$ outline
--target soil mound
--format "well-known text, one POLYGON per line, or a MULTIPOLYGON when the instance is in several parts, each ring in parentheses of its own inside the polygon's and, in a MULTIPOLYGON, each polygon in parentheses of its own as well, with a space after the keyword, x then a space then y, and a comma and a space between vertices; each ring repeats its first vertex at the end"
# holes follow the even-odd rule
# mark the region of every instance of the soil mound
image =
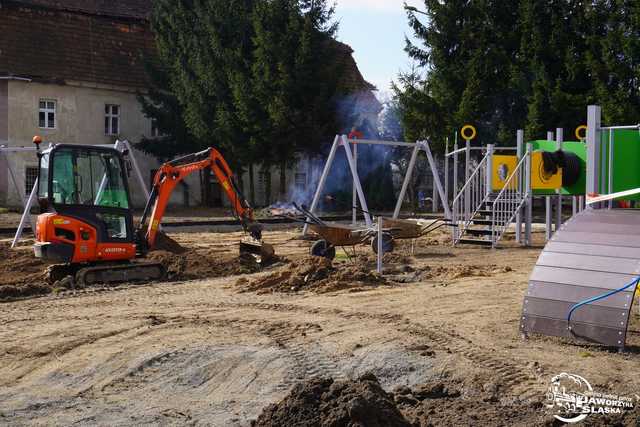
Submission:
MULTIPOLYGON (((168 271, 168 279, 173 280, 184 280, 219 277, 258 272, 262 267, 253 263, 247 262, 238 256, 234 256, 225 251, 211 249, 201 250, 191 250, 184 247, 163 233, 159 233, 156 245, 157 249, 149 253, 143 261, 154 261, 163 263, 168 271)), ((8 243, 0 242, 0 257, 3 261, 0 265, 0 300, 5 300, 47 294, 63 287, 60 281, 53 284, 47 283, 46 269, 48 264, 35 257, 31 248, 23 247, 12 249, 8 243)), ((277 257, 275 261, 284 261, 277 257)))
MULTIPOLYGON (((262 267, 252 262, 247 261, 238 256, 232 256, 225 252, 221 252, 217 250, 187 250, 181 253, 177 253, 165 250, 156 250, 147 254, 147 259, 152 261, 161 262, 167 269, 169 280, 187 280, 222 277, 227 276, 254 273, 260 271, 262 267)), ((282 259, 277 258, 272 262, 282 261, 282 259)))
POLYGON ((294 262, 286 267, 269 275, 251 280, 243 278, 238 280, 235 284, 244 292, 256 292, 260 294, 276 292, 297 292, 303 290, 308 290, 318 293, 324 293, 347 289, 355 291, 382 285, 391 285, 386 279, 375 272, 370 271, 370 267, 361 263, 355 264, 343 264, 336 267, 330 260, 320 257, 310 256, 294 262))
MULTIPOLYGON (((232 255, 227 250, 213 249, 192 249, 186 248, 170 237, 163 233, 158 233, 154 250, 147 255, 147 259, 162 263, 167 269, 169 280, 188 280, 220 277, 255 273, 262 270, 265 265, 259 265, 252 260, 232 255)), ((277 256, 270 260, 269 265, 279 262, 286 262, 286 260, 277 256)))
POLYGON ((354 381, 335 381, 331 379, 313 379, 295 386, 290 393, 281 402, 267 406, 255 422, 251 424, 255 427, 282 426, 328 426, 407 427, 411 425, 399 411, 394 402, 392 397, 383 390, 375 376, 370 373, 354 381))
POLYGON ((184 247, 163 232, 157 232, 154 250, 161 251, 169 252, 175 254, 181 254, 187 252, 188 249, 184 247))
POLYGON ((523 425, 541 425, 545 418, 545 414, 542 410, 542 404, 538 401, 526 401, 517 399, 510 396, 503 390, 500 383, 490 379, 466 378, 463 382, 445 378, 431 381, 411 387, 400 387, 393 391, 395 403, 402 414, 414 425, 418 426, 481 425, 500 426, 523 425))
POLYGON ((31 248, 22 248, 12 249, 8 243, 0 242, 0 259, 4 260, 0 264, 0 300, 5 299, 14 298, 44 294, 51 292, 51 287, 46 284, 45 277, 45 270, 47 265, 35 257, 31 248))

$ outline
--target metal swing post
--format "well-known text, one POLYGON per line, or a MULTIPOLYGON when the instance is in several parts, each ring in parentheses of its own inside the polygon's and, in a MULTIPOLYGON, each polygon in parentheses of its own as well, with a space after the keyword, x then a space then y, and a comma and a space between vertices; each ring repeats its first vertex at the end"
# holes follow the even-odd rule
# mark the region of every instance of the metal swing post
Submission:
MULTIPOLYGON (((321 176, 309 210, 310 213, 315 214, 319 200, 325 185, 329 172, 334 160, 335 156, 340 140, 340 136, 336 135, 333 144, 331 148, 321 176)), ((307 234, 308 228, 308 224, 312 218, 307 217, 302 232, 303 236, 307 234)))

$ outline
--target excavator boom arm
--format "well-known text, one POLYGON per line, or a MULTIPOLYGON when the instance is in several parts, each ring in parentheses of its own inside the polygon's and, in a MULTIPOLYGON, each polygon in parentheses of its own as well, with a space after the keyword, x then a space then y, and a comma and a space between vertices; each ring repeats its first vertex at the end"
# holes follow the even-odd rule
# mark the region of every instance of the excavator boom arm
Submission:
POLYGON ((192 173, 201 170, 211 169, 227 196, 237 217, 246 231, 251 231, 254 238, 260 239, 259 231, 253 226, 254 222, 253 211, 239 189, 235 182, 233 173, 222 155, 213 147, 203 151, 185 156, 163 164, 154 177, 153 187, 142 217, 139 228, 139 233, 143 231, 149 215, 150 215, 145 236, 142 240, 151 249, 154 245, 159 227, 172 193, 176 186, 192 173))

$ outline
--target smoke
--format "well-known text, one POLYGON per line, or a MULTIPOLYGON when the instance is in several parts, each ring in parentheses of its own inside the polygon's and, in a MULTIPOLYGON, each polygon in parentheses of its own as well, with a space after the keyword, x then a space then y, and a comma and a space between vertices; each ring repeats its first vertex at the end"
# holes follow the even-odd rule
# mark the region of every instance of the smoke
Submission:
MULTIPOLYGON (((395 194, 391 168, 392 152, 389 146, 358 144, 357 149, 357 170, 369 207, 381 209, 395 203, 395 194)), ((340 128, 339 134, 348 134, 353 130, 359 131, 364 139, 380 139, 380 129, 391 129, 398 131, 389 123, 397 117, 387 108, 383 108, 371 90, 367 90, 348 95, 340 99, 336 105, 340 128)), ((339 146, 331 168, 326 179, 318 208, 319 211, 350 211, 352 207, 353 178, 343 146, 339 146)), ((269 207, 276 209, 293 209, 294 202, 300 205, 310 206, 324 168, 332 143, 328 141, 321 156, 308 159, 307 167, 300 173, 305 173, 305 182, 301 183, 294 174, 289 182, 287 192, 287 201, 278 201, 269 207)))

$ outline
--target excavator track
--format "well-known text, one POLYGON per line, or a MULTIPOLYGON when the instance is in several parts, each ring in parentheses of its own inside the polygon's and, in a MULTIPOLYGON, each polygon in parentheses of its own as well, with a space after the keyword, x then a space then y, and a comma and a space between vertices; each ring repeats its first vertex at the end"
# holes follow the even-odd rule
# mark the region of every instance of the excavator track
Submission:
POLYGON ((99 265, 86 267, 79 269, 75 275, 75 284, 82 287, 98 284, 108 284, 134 282, 143 282, 163 280, 166 276, 167 272, 165 267, 159 263, 134 263, 113 265, 99 265))

